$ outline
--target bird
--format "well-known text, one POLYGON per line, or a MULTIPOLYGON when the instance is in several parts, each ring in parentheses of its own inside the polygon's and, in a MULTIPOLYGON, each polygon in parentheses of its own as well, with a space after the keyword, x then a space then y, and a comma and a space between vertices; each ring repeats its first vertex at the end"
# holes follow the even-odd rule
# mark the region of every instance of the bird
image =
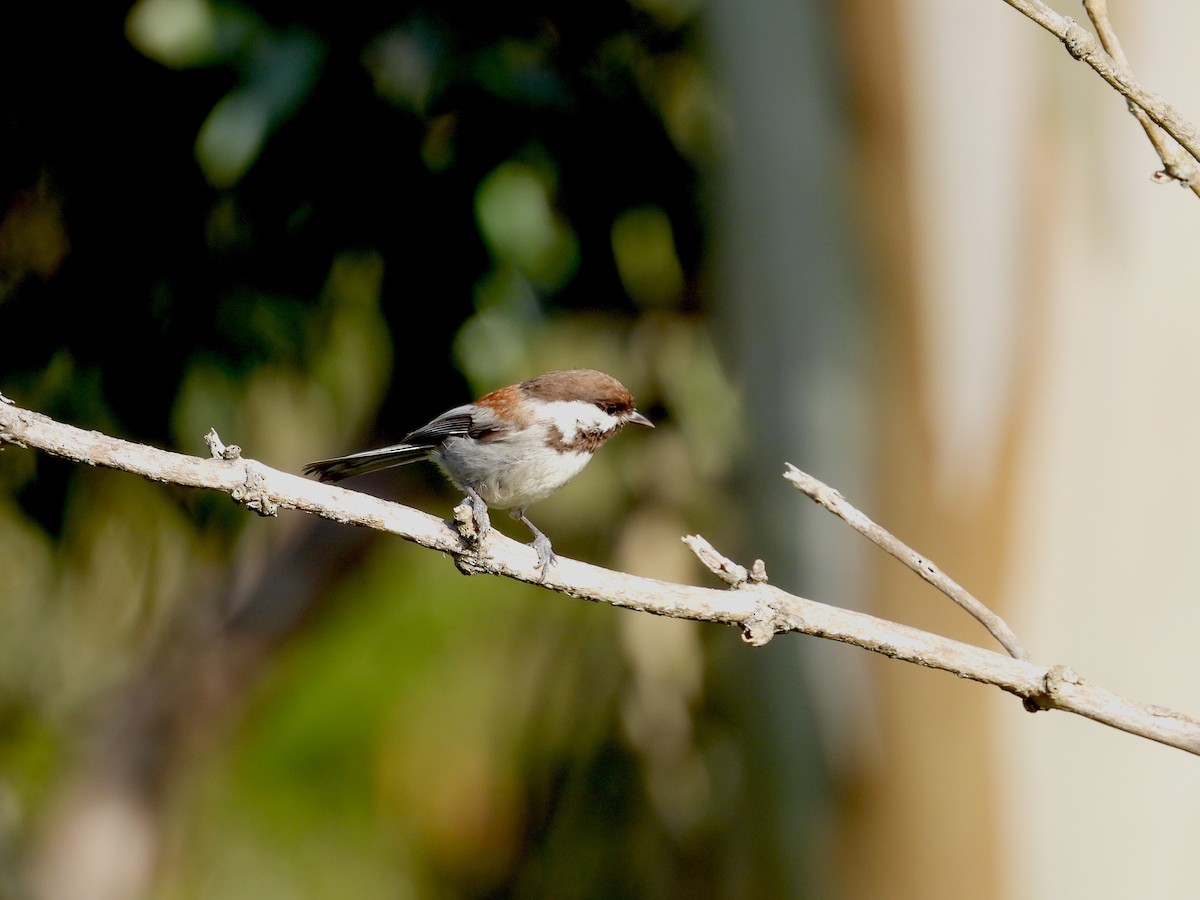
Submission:
POLYGON ((481 542, 491 529, 488 509, 508 510, 511 517, 525 525, 534 536, 533 545, 543 577, 557 559, 549 539, 530 520, 525 511, 532 504, 551 496, 581 472, 597 449, 629 423, 654 428, 653 423, 635 408, 632 394, 613 376, 589 368, 552 371, 487 393, 473 402, 452 408, 404 437, 399 444, 305 464, 303 472, 325 482, 336 482, 352 476, 422 460, 432 460, 465 495, 481 542))

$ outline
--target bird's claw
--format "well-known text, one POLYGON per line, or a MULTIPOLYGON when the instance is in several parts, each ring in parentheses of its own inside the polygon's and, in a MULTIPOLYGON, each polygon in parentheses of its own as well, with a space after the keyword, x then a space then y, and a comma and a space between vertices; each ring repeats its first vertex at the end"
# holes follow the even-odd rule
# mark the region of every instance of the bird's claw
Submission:
POLYGON ((461 539, 469 546, 481 551, 482 542, 491 530, 490 518, 486 504, 480 497, 469 495, 454 509, 455 519, 461 539))
POLYGON ((471 508, 472 514, 475 524, 478 539, 481 543, 483 539, 491 529, 490 518, 487 505, 480 498, 470 498, 468 502, 471 508))
POLYGON ((542 577, 544 578, 550 566, 557 564, 557 557, 552 549, 551 543, 547 537, 543 534, 539 534, 531 544, 538 556, 538 562, 535 568, 541 569, 542 577))

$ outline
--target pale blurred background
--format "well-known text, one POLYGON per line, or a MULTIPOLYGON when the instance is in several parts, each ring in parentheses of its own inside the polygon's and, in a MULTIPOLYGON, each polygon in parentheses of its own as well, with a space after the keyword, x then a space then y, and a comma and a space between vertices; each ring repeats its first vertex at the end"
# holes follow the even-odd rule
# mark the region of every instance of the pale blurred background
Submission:
MULTIPOLYGON (((661 578, 712 585, 678 540, 698 531, 745 564, 760 556, 777 586, 991 647, 987 635, 952 604, 786 486, 785 460, 828 481, 1003 614, 1038 663, 1062 663, 1121 695, 1199 715, 1200 433, 1191 401, 1200 378, 1200 292, 1192 285, 1200 200, 1149 180, 1160 163, 1120 98, 1048 34, 1002 3, 607 0, 576 11, 530 2, 482 13, 474 4, 379 9, 139 0, 128 8, 5 11, 4 219, 0 220, 0 392, 70 423, 196 454, 210 425, 264 463, 295 472, 307 460, 391 440, 467 397, 547 369, 589 364, 618 375, 660 427, 615 440, 574 484, 534 512, 560 553, 661 578)), ((731 630, 646 617, 491 579, 465 579, 439 554, 293 514, 262 521, 220 498, 5 448, 0 468, 0 898, 560 898, 1193 898, 1200 831, 1200 763, 1189 755, 1061 713, 1029 714, 1001 691, 813 639, 787 636, 754 651, 731 630)), ((1136 76, 1196 122, 1200 112, 1200 8, 1180 0, 1151 0, 1110 10, 1136 76)), ((348 485, 446 515, 456 500, 433 471, 407 469, 348 485)))

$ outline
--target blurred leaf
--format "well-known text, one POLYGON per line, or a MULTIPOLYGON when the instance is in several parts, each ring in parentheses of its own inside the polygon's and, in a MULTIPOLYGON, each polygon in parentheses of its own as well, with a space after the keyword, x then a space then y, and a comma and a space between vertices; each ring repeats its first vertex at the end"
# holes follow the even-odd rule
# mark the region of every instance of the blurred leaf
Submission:
POLYGON ((29 274, 43 280, 51 278, 59 269, 70 252, 70 241, 65 229, 59 199, 53 195, 47 176, 42 175, 35 186, 17 192, 0 222, 0 304, 14 286, 29 274))
POLYGON ((201 127, 196 142, 196 156, 209 181, 216 187, 230 187, 240 179, 257 158, 268 135, 295 111, 314 84, 324 53, 324 47, 314 35, 296 29, 276 37, 259 29, 255 32, 242 60, 243 84, 216 103, 201 127))
POLYGON ((474 69, 479 82, 501 97, 536 106, 564 105, 567 97, 559 78, 548 63, 553 35, 543 32, 540 40, 535 41, 504 37, 479 55, 474 69))
POLYGON ((176 67, 192 66, 211 61, 217 53, 217 14, 208 0, 137 0, 130 9, 126 22, 126 33, 131 43, 143 54, 165 65, 176 67))
POLYGON ((578 265, 579 248, 575 235, 567 221, 554 210, 552 196, 553 180, 546 171, 522 162, 508 161, 496 168, 481 182, 476 198, 476 214, 482 236, 498 260, 512 265, 533 282, 550 289, 561 287, 574 273, 578 265))
POLYGON ((617 268, 624 286, 629 295, 644 306, 652 307, 678 304, 682 296, 684 285, 683 273, 676 252, 670 221, 661 207, 642 207, 626 211, 617 218, 612 227, 612 246, 617 268))
POLYGON ((374 39, 364 51, 363 62, 373 79, 376 91, 393 102, 420 114, 426 114, 437 84, 437 73, 446 56, 445 40, 427 19, 415 18, 404 25, 389 29, 374 39))

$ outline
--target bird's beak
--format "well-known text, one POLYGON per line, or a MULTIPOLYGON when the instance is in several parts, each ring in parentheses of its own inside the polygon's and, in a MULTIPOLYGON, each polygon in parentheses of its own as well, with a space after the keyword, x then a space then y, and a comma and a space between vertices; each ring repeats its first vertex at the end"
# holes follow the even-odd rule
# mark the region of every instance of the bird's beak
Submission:
POLYGON ((627 421, 630 423, 636 424, 651 428, 655 427, 653 423, 645 416, 636 410, 634 410, 627 421))

